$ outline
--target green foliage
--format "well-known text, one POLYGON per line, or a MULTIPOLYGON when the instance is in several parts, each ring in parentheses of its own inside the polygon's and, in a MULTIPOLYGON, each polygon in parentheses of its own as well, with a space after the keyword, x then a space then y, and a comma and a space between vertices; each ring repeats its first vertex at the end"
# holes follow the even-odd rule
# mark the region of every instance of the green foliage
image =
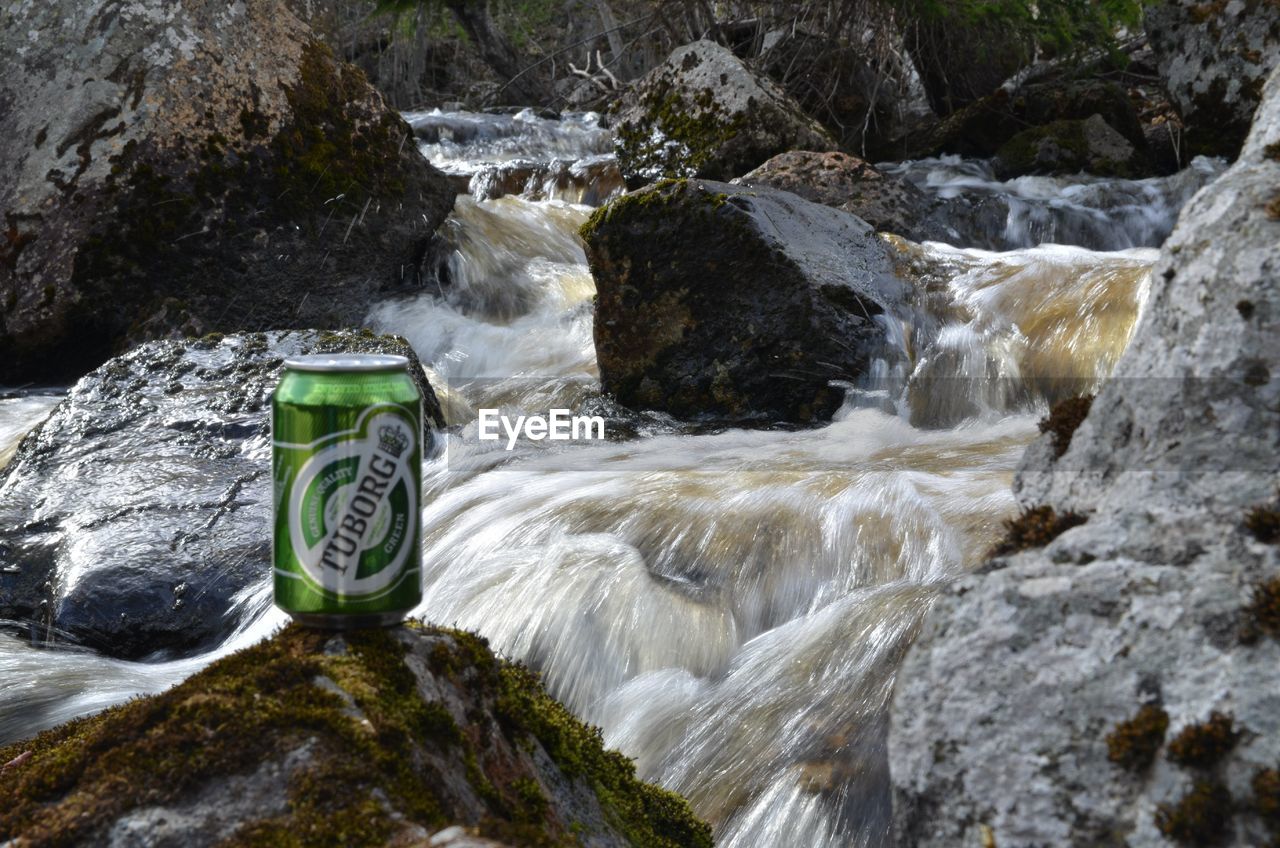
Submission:
POLYGON ((933 23, 954 22, 970 26, 993 25, 1005 26, 1026 35, 1054 53, 1064 53, 1097 47, 1113 47, 1118 29, 1136 27, 1141 23, 1143 8, 1152 0, 891 0, 900 14, 933 23))

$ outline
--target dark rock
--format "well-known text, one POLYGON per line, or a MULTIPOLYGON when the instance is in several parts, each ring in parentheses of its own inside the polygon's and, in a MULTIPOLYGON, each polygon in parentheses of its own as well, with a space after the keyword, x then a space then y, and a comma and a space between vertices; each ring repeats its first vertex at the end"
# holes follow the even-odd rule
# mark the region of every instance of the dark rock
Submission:
POLYGON ((101 7, 68 2, 24 3, 0 21, 0 52, 10 59, 0 84, 0 265, 0 382, 77 377, 132 341, 163 336, 199 335, 208 331, 358 325, 376 292, 412 287, 433 232, 451 209, 455 190, 417 151, 405 122, 389 110, 358 69, 340 63, 283 4, 266 0, 223 4, 186 0, 166 5, 163 15, 141 0, 122 0, 101 7))
POLYGON ((680 797, 636 779, 632 761, 603 747, 598 730, 584 725, 547 695, 532 672, 495 658, 479 636, 417 625, 352 632, 337 636, 290 626, 272 638, 217 662, 166 693, 129 702, 99 715, 75 721, 0 750, 6 777, 0 785, 0 838, 8 845, 61 844, 200 848, 231 843, 264 845, 427 846, 458 848, 559 845, 605 848, 642 845, 711 848, 711 831, 680 797))
POLYGON ((967 16, 959 4, 931 4, 926 12, 907 25, 904 32, 905 45, 918 70, 930 103, 937 115, 945 116, 992 93, 1032 59, 1032 44, 1009 25, 998 21, 976 21, 967 16))
POLYGON ((667 60, 629 88, 611 112, 618 162, 630 188, 661 178, 705 177, 724 181, 745 173, 774 155, 792 149, 833 150, 839 147, 833 138, 770 80, 752 71, 729 50, 705 39, 676 49, 667 60))
MULTIPOLYGON (((48 420, 23 441, 0 486, 0 619, 18 623, 36 642, 72 642, 118 657, 176 656, 208 649, 230 634, 246 610, 236 604, 236 593, 265 580, 270 571, 271 531, 269 401, 284 357, 313 351, 392 352, 412 357, 415 375, 423 371, 404 340, 361 332, 306 331, 152 342, 109 362, 80 381, 48 420)), ((420 378, 425 418, 440 422, 439 407, 428 383, 420 378)))
POLYGON ((789 192, 810 201, 844 210, 858 216, 878 231, 887 231, 916 241, 945 239, 948 233, 928 218, 936 203, 910 183, 887 175, 861 159, 841 152, 822 153, 803 151, 791 151, 772 158, 759 167, 732 182, 753 188, 771 188, 789 192))
POLYGON ((999 149, 992 164, 997 177, 1007 179, 1028 174, 1059 175, 1083 172, 1098 176, 1133 177, 1140 176, 1150 170, 1142 154, 1098 115, 1094 115, 1085 120, 1060 120, 1018 133, 999 149))
POLYGON ((944 154, 955 154, 972 157, 990 157, 1018 133, 1060 120, 1085 120, 1096 114, 1140 151, 1145 143, 1144 131, 1135 107, 1124 89, 1114 83, 1094 80, 1073 81, 1063 80, 1025 85, 1013 91, 1002 89, 961 109, 925 131, 903 139, 897 150, 901 158, 916 158, 944 154))
MULTIPOLYGON (((762 33, 760 56, 752 56, 745 50, 739 52, 768 74, 806 113, 820 122, 844 148, 867 157, 907 131, 937 120, 908 61, 894 50, 874 53, 861 43, 792 27, 762 33)), ((754 46, 758 39, 752 38, 744 47, 754 46)))
POLYGON ((1280 74, 1273 73, 1238 163, 1189 201, 1155 265, 1151 295, 1128 348, 1061 453, 1055 432, 1047 432, 1027 450, 1013 488, 1022 505, 1089 517, 1039 548, 994 561, 945 589, 898 674, 889 737, 897 846, 1007 845, 1094 846, 1108 844, 1158 848, 1171 844, 1249 846, 1272 844, 1277 831, 1254 792, 1280 760, 1280 641, 1271 627, 1280 548, 1250 531, 1260 510, 1274 510, 1280 467, 1280 242, 1274 209, 1280 178, 1275 142, 1280 136, 1280 74), (1166 714, 1169 734, 1135 770, 1115 745, 1148 706, 1166 714), (1207 733, 1220 737, 1210 752, 1188 755, 1186 740, 1207 733))
POLYGON ((857 217, 778 191, 691 180, 664 182, 622 198, 598 211, 582 230, 597 290, 595 341, 603 388, 626 406, 670 412, 679 417, 767 424, 777 422, 813 423, 828 419, 840 403, 843 393, 830 382, 858 380, 878 357, 893 363, 906 354, 890 345, 876 316, 902 317, 910 289, 895 273, 888 247, 857 217))
POLYGON ((1270 2, 1240 2, 1185 0, 1164 0, 1148 5, 1144 25, 1157 60, 1161 83, 1185 124, 1186 159, 1199 154, 1235 157, 1248 132, 1253 115, 1260 102, 1263 85, 1272 69, 1280 62, 1280 5, 1270 2))

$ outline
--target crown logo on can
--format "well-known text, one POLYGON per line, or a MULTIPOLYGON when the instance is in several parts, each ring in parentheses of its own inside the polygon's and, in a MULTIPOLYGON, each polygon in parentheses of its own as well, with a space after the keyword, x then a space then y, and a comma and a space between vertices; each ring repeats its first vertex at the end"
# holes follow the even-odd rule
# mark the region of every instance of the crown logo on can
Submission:
POLYGON ((409 438, 400 427, 392 425, 385 425, 378 431, 379 445, 379 450, 397 459, 409 446, 409 438))

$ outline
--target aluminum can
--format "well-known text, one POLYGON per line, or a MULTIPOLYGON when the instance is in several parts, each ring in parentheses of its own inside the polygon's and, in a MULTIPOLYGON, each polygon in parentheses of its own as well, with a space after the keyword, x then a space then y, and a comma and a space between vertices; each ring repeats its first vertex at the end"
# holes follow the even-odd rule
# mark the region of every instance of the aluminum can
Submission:
POLYGON ((421 396, 402 356, 341 354, 304 356, 288 359, 272 401, 273 548, 275 604, 305 625, 335 629, 391 625, 399 621, 421 601, 420 527, 422 432, 421 396))

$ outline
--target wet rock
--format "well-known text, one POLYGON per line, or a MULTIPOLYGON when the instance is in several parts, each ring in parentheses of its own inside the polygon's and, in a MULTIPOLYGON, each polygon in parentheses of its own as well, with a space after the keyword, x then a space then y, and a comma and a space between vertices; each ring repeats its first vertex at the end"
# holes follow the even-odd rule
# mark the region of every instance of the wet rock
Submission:
POLYGON ((702 177, 724 181, 745 173, 774 155, 792 149, 837 150, 837 142, 774 83, 751 70, 729 50, 705 39, 679 48, 663 63, 629 88, 611 113, 618 162, 628 186, 634 188, 659 178, 702 177))
POLYGON ((1162 85, 1185 124, 1187 156, 1202 155, 1236 156, 1249 130, 1251 118, 1260 101, 1264 81, 1280 60, 1280 6, 1269 2, 1198 2, 1194 0, 1164 0, 1147 6, 1144 27, 1157 60, 1162 85))
POLYGON ((624 197, 598 211, 582 230, 596 287, 595 341, 603 388, 628 407, 666 411, 678 417, 767 424, 777 422, 814 423, 830 418, 844 394, 832 381, 856 381, 878 358, 893 363, 906 354, 887 341, 884 323, 903 315, 910 288, 895 272, 888 248, 861 219, 785 192, 697 180, 664 182, 624 197))
MULTIPOLYGON (((82 644, 108 655, 128 658, 193 654, 221 642, 249 611, 241 592, 263 582, 271 567, 269 399, 284 357, 310 352, 344 351, 391 352, 413 357, 412 349, 402 339, 363 332, 305 331, 152 342, 111 361, 81 380, 48 420, 24 440, 0 483, 0 616, 37 642, 82 644)), ((440 420, 439 407, 429 385, 422 378, 425 417, 440 420)))
POLYGON ((1099 176, 1136 177, 1147 171, 1144 159, 1131 143, 1107 124, 1099 114, 1084 120, 1062 120, 1020 132, 1000 147, 993 162, 994 173, 1003 180, 1030 174, 1045 175, 1059 175, 1083 172, 1099 176))
POLYGON ((838 208, 858 216, 878 231, 887 231, 916 241, 945 239, 948 233, 928 217, 937 204, 911 184, 885 174, 861 159, 841 152, 820 153, 805 151, 790 151, 772 158, 757 168, 732 182, 749 187, 771 188, 789 192, 810 201, 838 208))
POLYGON ((272 846, 326 838, 346 846, 416 845, 461 848, 571 844, 596 848, 641 845, 711 848, 711 829, 694 817, 683 798, 637 780, 631 760, 603 748, 598 730, 586 727, 548 696, 532 673, 495 658, 484 641, 470 634, 415 625, 332 636, 291 626, 269 640, 217 662, 173 689, 59 727, 0 751, 7 770, 0 786, 0 839, 13 846, 64 844, 200 848, 233 841, 272 846))
POLYGON ((1083 514, 1088 520, 1038 549, 995 560, 946 589, 899 673, 889 736, 898 846, 999 845, 1262 845, 1274 842, 1274 771, 1280 761, 1280 617, 1280 548, 1267 530, 1277 513, 1275 482, 1280 476, 1280 242, 1275 211, 1280 175, 1280 74, 1274 74, 1238 163, 1188 203, 1155 268, 1153 290, 1132 342, 1059 457, 1052 431, 1028 449, 1014 487, 1021 504, 1083 514))
POLYGON ((0 83, 0 349, 0 383, 78 377, 132 341, 213 331, 345 326, 359 323, 374 293, 413 286, 432 233, 451 209, 455 190, 418 154, 405 121, 389 110, 358 69, 340 63, 283 4, 267 0, 226 3, 129 1, 95 5, 71 2, 21 3, 0 21, 0 52, 10 59, 0 83))

